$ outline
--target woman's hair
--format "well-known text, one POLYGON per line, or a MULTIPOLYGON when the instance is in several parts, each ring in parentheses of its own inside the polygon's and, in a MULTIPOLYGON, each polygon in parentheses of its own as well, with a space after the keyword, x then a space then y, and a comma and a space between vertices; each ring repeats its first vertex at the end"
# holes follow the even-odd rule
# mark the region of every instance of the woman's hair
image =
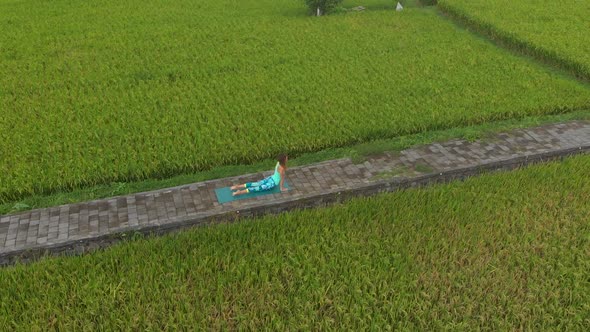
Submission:
POLYGON ((286 168, 286 163, 287 155, 285 154, 280 154, 277 158, 277 160, 280 164, 282 167, 286 168))

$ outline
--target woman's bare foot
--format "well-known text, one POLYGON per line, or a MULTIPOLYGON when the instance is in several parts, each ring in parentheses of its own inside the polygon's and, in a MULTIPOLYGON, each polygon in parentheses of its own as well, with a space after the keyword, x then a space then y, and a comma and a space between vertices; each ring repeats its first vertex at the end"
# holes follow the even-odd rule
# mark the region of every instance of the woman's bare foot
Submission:
POLYGON ((232 193, 232 196, 236 196, 241 195, 247 193, 247 190, 239 190, 237 191, 232 193))

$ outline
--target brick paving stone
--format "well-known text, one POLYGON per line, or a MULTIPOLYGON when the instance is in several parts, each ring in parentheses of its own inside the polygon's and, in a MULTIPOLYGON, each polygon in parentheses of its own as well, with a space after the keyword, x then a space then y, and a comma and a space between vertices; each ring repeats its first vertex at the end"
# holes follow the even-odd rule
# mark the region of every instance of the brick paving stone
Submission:
MULTIPOLYGON (((387 177, 402 176, 409 179, 423 173, 413 172, 418 165, 431 167, 434 172, 451 170, 466 167, 476 167, 494 162, 508 161, 514 158, 577 148, 583 146, 587 149, 590 144, 590 123, 585 121, 573 121, 564 123, 515 130, 496 134, 483 140, 472 142, 458 139, 407 149, 398 153, 385 153, 372 156, 359 165, 346 158, 322 162, 312 165, 288 168, 287 176, 291 189, 288 193, 259 196, 254 199, 236 201, 220 206, 213 190, 228 185, 255 181, 271 174, 270 171, 196 183, 165 189, 87 202, 35 210, 18 214, 0 216, 0 255, 6 255, 27 248, 41 248, 48 245, 68 243, 74 240, 89 239, 102 235, 157 225, 164 225, 193 216, 214 216, 224 213, 275 204, 279 201, 287 203, 332 192, 337 192, 363 187, 387 177)), ((411 182, 411 186, 415 186, 417 182, 411 182)))

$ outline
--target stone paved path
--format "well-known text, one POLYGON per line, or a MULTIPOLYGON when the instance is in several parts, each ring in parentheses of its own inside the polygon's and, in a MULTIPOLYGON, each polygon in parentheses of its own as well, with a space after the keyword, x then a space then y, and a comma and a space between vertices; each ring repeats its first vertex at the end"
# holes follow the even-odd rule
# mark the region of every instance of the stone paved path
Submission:
POLYGON ((164 231, 191 225, 205 224, 220 219, 226 220, 237 216, 275 212, 329 201, 328 197, 345 192, 368 194, 379 191, 396 190, 395 183, 400 188, 410 186, 436 176, 470 174, 475 170, 484 168, 495 169, 516 163, 523 164, 530 160, 590 151, 590 122, 574 121, 565 123, 501 133, 482 141, 471 142, 456 140, 416 147, 396 153, 387 153, 369 158, 363 163, 355 164, 349 159, 334 160, 302 167, 292 167, 286 173, 292 190, 286 193, 260 196, 253 199, 237 201, 221 205, 217 202, 214 189, 232 184, 256 180, 271 173, 267 172, 214 180, 160 190, 88 202, 35 210, 17 214, 0 216, 0 258, 15 257, 31 250, 36 251, 54 250, 83 242, 88 243, 106 236, 131 231, 164 231))

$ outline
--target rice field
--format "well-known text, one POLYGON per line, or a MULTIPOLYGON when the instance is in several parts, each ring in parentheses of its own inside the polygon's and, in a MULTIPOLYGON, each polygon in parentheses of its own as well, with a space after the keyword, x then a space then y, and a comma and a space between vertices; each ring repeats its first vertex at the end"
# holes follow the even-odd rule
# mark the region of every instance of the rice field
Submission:
POLYGON ((159 238, 139 239, 84 256, 53 258, 0 270, 0 325, 7 330, 171 330, 182 329, 315 330, 321 329, 358 330, 408 329, 413 330, 586 330, 590 323, 590 210, 590 156, 578 156, 564 161, 538 165, 512 172, 491 174, 461 182, 353 200, 329 208, 301 211, 234 224, 201 228, 159 238))
POLYGON ((480 28, 495 38, 503 39, 539 57, 556 63, 569 70, 579 77, 590 81, 590 2, 581 0, 546 1, 536 0, 521 1, 504 0, 438 0, 440 8, 455 15, 480 28))
MULTIPOLYGON (((383 138, 526 116, 561 113, 590 107, 590 89, 527 60, 510 54, 472 35, 436 14, 435 9, 411 8, 396 14, 390 1, 366 1, 367 11, 315 18, 307 16, 303 3, 290 0, 240 0, 121 1, 107 0, 89 2, 76 0, 26 1, 0 0, 0 201, 11 201, 28 195, 110 182, 164 177, 224 165, 253 162, 284 152, 295 154, 383 138)), ((362 4, 350 0, 344 6, 362 4)))

